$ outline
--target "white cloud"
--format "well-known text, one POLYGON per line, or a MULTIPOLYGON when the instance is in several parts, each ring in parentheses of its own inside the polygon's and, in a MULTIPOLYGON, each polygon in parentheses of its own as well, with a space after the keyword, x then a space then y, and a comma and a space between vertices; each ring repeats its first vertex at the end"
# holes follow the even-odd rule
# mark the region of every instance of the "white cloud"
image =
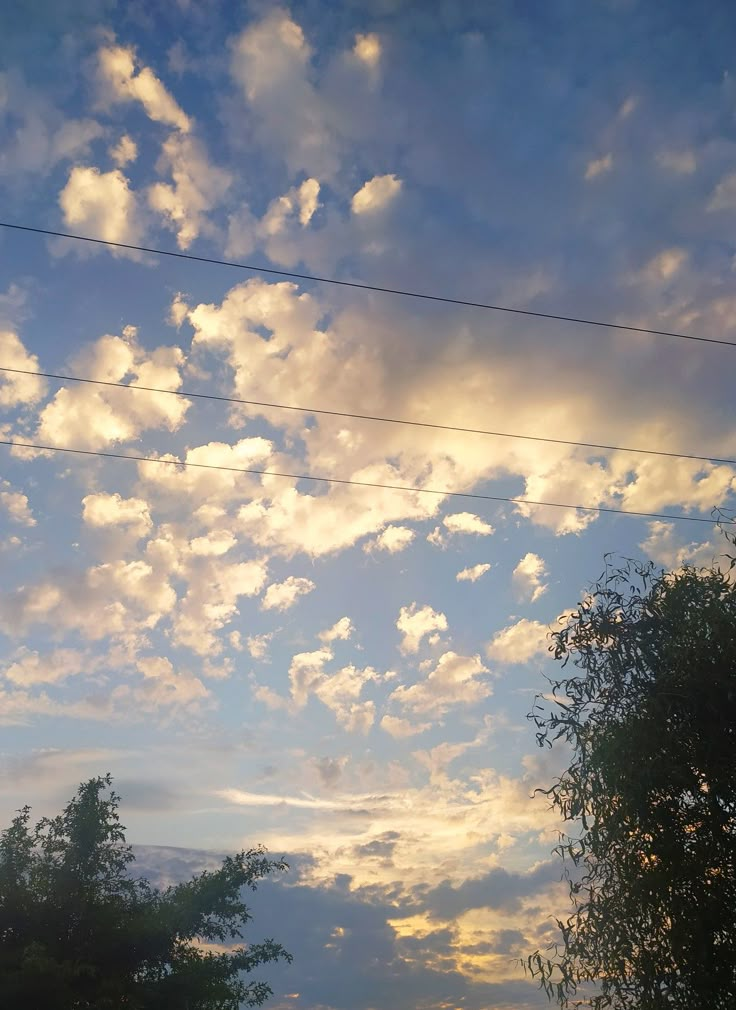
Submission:
POLYGON ((380 725, 383 730, 396 739, 404 739, 424 732, 432 727, 432 722, 413 723, 406 719, 387 714, 381 718, 380 725))
POLYGON ((475 679, 481 674, 489 672, 478 656, 463 656, 449 650, 441 656, 435 668, 431 670, 425 679, 409 686, 399 686, 391 693, 390 700, 413 713, 438 718, 454 706, 475 704, 492 694, 492 689, 486 681, 475 679))
POLYGON ((142 66, 136 71, 136 56, 133 47, 109 46, 100 49, 98 56, 98 73, 111 101, 139 101, 151 120, 172 126, 185 133, 191 129, 190 120, 164 86, 149 67, 142 66))
POLYGON ((353 49, 353 53, 362 63, 371 68, 375 68, 380 61, 382 50, 380 39, 378 35, 374 33, 369 33, 365 34, 357 34, 355 38, 355 43, 353 49))
POLYGON ((319 633, 317 637, 323 642, 328 644, 337 640, 348 640, 354 632, 355 629, 350 618, 346 616, 341 618, 330 628, 319 633))
POLYGON ((31 512, 27 496, 20 492, 12 490, 11 485, 5 481, 0 481, 0 505, 12 521, 30 527, 36 526, 36 520, 31 512))
POLYGON ((687 564, 697 567, 702 566, 709 567, 718 555, 723 553, 723 544, 719 545, 714 538, 703 542, 695 542, 683 543, 677 536, 675 524, 657 520, 648 524, 649 534, 639 546, 652 560, 669 570, 676 570, 687 564))
POLYGON ((672 247, 663 250, 651 259, 645 266, 638 277, 654 284, 669 281, 681 270, 688 260, 688 254, 686 250, 676 247, 672 247))
POLYGON ((450 533, 463 533, 487 536, 492 535, 495 531, 493 526, 478 516, 467 512, 462 512, 448 515, 443 518, 443 524, 450 533))
MULTIPOLYGON (((470 534, 487 536, 495 533, 495 528, 480 517, 472 513, 464 512, 446 515, 441 522, 449 534, 470 534)), ((444 547, 447 541, 439 525, 427 537, 427 541, 439 547, 444 547)))
MULTIPOLYGON (((140 244, 143 228, 135 193, 130 189, 129 181, 118 168, 105 173, 94 167, 73 166, 67 182, 59 197, 59 204, 62 210, 65 224, 93 237, 107 241, 131 244, 140 244)), ((112 249, 113 256, 124 251, 112 249)))
POLYGON ((428 604, 420 608, 415 601, 410 606, 402 607, 396 625, 403 637, 399 647, 402 653, 416 653, 419 649, 422 639, 436 631, 446 631, 448 626, 446 617, 443 613, 434 611, 428 604))
POLYGON ((301 28, 284 10, 277 8, 249 26, 233 40, 231 72, 256 116, 256 134, 261 144, 283 157, 292 175, 301 172, 331 179, 339 165, 337 147, 330 123, 330 113, 312 81, 313 75, 311 64, 312 51, 301 28))
POLYGON ((396 198, 402 186, 402 181, 393 174, 375 176, 364 184, 353 196, 351 202, 352 212, 357 215, 375 212, 384 208, 396 198))
POLYGON ((612 169, 613 161, 612 153, 609 153, 599 158, 592 160, 587 164, 584 176, 586 180, 591 180, 609 172, 612 169))
POLYGON ((112 526, 117 527, 122 526, 140 538, 150 531, 152 523, 148 505, 144 500, 137 498, 123 499, 119 493, 110 494, 102 492, 85 496, 82 501, 84 521, 91 526, 99 528, 112 526))
POLYGON ((491 567, 490 563, 483 563, 470 567, 466 568, 457 573, 456 578, 457 581, 468 581, 475 582, 479 580, 483 575, 489 571, 491 567))
POLYGON ((523 618, 514 624, 508 626, 496 633, 486 647, 486 652, 489 658, 501 663, 526 663, 536 655, 545 654, 548 648, 548 628, 539 622, 523 618))
POLYGON ((195 711, 199 709, 201 702, 210 697, 210 693, 201 680, 189 671, 175 668, 172 662, 166 657, 143 657, 137 661, 137 667, 143 678, 143 682, 134 688, 124 685, 113 693, 117 699, 129 696, 131 704, 146 710, 152 710, 162 707, 179 707, 195 711))
POLYGON ((38 684, 51 684, 60 682, 76 675, 89 674, 99 666, 99 659, 92 659, 87 655, 77 650, 66 648, 57 649, 45 655, 22 646, 14 655, 8 665, 0 669, 0 675, 14 684, 27 687, 38 684))
POLYGON ((308 653, 300 653, 293 656, 289 667, 289 676, 291 696, 295 705, 300 708, 306 704, 310 693, 323 676, 324 665, 333 658, 333 653, 329 648, 325 647, 308 653))
MULTIPOLYGON (((45 443, 66 445, 95 450, 136 438, 146 429, 161 428, 173 431, 180 427, 191 403, 185 398, 141 390, 133 392, 79 384, 61 388, 40 413, 36 437, 45 443)), ((149 353, 139 345, 135 328, 126 326, 121 336, 105 335, 86 348, 72 368, 88 377, 105 381, 176 390, 181 386, 180 369, 184 362, 184 355, 178 347, 160 347, 149 353)))
POLYGON ((268 648, 273 637, 273 632, 269 632, 247 637, 247 649, 252 658, 258 660, 262 660, 267 656, 268 648))
POLYGON ((375 538, 364 545, 363 549, 367 554, 376 551, 384 551, 393 554, 404 550, 415 538, 415 532, 409 528, 403 526, 389 525, 375 538))
POLYGON ((298 598, 311 592, 316 588, 314 583, 308 578, 289 576, 283 582, 271 584, 266 591, 262 604, 262 609, 267 610, 274 609, 282 611, 287 610, 295 604, 298 598))
POLYGON ((714 190, 706 209, 711 212, 724 210, 728 211, 736 209, 736 172, 725 176, 719 181, 714 190))
POLYGON ((267 579, 267 566, 265 560, 235 561, 229 564, 221 557, 195 557, 188 572, 188 590, 178 605, 172 620, 172 640, 176 645, 183 646, 201 656, 215 656, 222 652, 223 642, 219 632, 240 613, 238 607, 240 597, 254 597, 260 593, 267 579))
POLYGON ((109 154, 119 169, 123 167, 127 164, 136 160, 138 153, 137 143, 127 134, 125 134, 119 139, 118 143, 109 148, 109 154))
POLYGON ((512 583, 519 598, 529 602, 534 602, 546 592, 548 585, 542 581, 548 574, 545 563, 540 556, 532 552, 528 552, 519 562, 513 571, 512 583))
POLYGON ((367 733, 373 724, 375 717, 375 703, 371 701, 358 701, 363 689, 368 682, 381 679, 380 673, 370 667, 360 669, 350 664, 330 676, 323 676, 316 681, 313 688, 315 696, 334 713, 339 725, 348 733, 367 733))
POLYGON ((666 150, 660 152, 657 156, 658 163, 664 168, 677 174, 686 175, 694 173, 697 167, 697 162, 694 152, 690 150, 674 151, 666 150))
POLYGON ((179 249, 187 250, 200 233, 213 234, 212 228, 206 215, 221 202, 228 190, 231 182, 230 174, 210 163, 203 145, 193 137, 173 134, 164 142, 158 168, 160 172, 169 171, 173 180, 173 184, 155 183, 148 191, 148 201, 152 209, 163 215, 165 222, 176 232, 179 249))

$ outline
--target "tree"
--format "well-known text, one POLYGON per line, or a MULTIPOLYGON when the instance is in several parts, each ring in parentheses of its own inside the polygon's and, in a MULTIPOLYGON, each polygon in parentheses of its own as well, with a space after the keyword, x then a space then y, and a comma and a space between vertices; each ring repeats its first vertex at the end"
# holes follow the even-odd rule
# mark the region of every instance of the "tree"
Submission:
POLYGON ((244 982, 241 977, 261 964, 283 958, 291 962, 291 955, 272 939, 246 946, 234 946, 251 916, 240 895, 244 886, 256 890, 257 881, 273 871, 289 868, 285 862, 268 860, 262 847, 226 857, 218 871, 200 873, 187 882, 161 890, 127 872, 134 857, 118 818, 119 797, 112 791, 110 774, 81 784, 76 795, 57 818, 43 818, 31 829, 29 806, 23 807, 0 837, 0 1006, 45 1010, 237 1010, 242 1006, 260 1006, 273 992, 265 982, 244 982))
MULTIPOLYGON (((577 837, 559 832, 560 843, 553 851, 561 857, 574 911, 565 923, 554 917, 561 936, 550 959, 537 951, 521 963, 560 1006, 723 1009, 736 1007, 736 584, 731 578, 736 559, 724 554, 731 569, 686 567, 673 573, 630 560, 606 571, 561 629, 553 633, 551 650, 564 668, 570 660, 583 674, 551 682, 554 708, 546 713, 536 701, 528 717, 536 722, 539 747, 563 737, 573 748, 570 766, 549 789, 541 790, 567 821, 583 826, 577 837)), ((730 544, 736 539, 719 523, 730 544)))

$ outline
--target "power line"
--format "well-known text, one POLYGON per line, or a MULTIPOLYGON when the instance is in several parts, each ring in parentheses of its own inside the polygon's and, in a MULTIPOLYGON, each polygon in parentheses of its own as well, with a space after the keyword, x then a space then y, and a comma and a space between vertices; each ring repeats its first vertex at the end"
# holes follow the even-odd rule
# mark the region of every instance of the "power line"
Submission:
POLYGON ((295 272, 156 248, 148 247, 0 221, 0 227, 37 234, 68 239, 163 256, 302 280, 443 303, 531 317, 632 332, 664 336, 686 340, 736 347, 736 342, 732 341, 637 326, 510 307, 418 292, 295 272))
POLYGON ((0 371, 56 380, 67 381, 138 391, 143 391, 243 405, 277 409, 425 428, 460 433, 465 433, 534 441, 546 443, 611 451, 626 452, 731 465, 736 466, 736 459, 666 451, 643 448, 593 443, 516 433, 503 432, 381 416, 245 399, 205 393, 198 393, 108 381, 56 373, 40 372, 0 365, 0 371))
POLYGON ((700 517, 654 513, 612 508, 548 502, 511 497, 425 488, 310 475, 289 473, 165 459, 67 447, 51 446, 0 439, 0 445, 42 451, 61 452, 87 456, 188 467, 204 468, 211 470, 299 480, 309 480, 318 482, 434 495, 438 496, 541 506, 599 513, 605 513, 674 521, 687 521, 714 524, 714 520, 700 517))

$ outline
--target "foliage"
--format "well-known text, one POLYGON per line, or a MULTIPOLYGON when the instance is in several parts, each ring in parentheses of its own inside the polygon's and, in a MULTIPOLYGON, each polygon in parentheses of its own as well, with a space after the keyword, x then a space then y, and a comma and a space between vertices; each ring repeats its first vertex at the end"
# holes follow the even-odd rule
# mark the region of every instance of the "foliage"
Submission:
POLYGON ((57 1010, 230 1010, 262 1004, 272 992, 265 982, 244 982, 241 976, 263 963, 292 956, 271 939, 249 946, 234 946, 251 916, 239 894, 244 886, 255 890, 259 879, 288 864, 267 859, 261 846, 226 858, 217 871, 200 873, 187 882, 160 891, 127 871, 134 858, 117 815, 119 797, 109 789, 113 780, 109 775, 84 782, 61 815, 30 826, 30 807, 24 807, 0 836, 0 1007, 53 1008, 57 1010))
MULTIPOLYGON (((616 570, 609 567, 559 631, 552 634, 554 656, 565 666, 570 660, 583 674, 551 682, 555 709, 545 715, 536 700, 529 718, 535 721, 539 747, 563 737, 573 748, 569 768, 543 793, 567 820, 583 826, 578 838, 560 833, 560 844, 553 851, 561 857, 574 911, 565 923, 554 917, 562 936, 551 959, 537 951, 521 963, 560 1006, 661 1008, 736 1008, 736 583, 731 579, 736 560, 725 554, 731 565, 666 572, 629 560, 616 570)), ((730 544, 735 539, 721 526, 730 544)))

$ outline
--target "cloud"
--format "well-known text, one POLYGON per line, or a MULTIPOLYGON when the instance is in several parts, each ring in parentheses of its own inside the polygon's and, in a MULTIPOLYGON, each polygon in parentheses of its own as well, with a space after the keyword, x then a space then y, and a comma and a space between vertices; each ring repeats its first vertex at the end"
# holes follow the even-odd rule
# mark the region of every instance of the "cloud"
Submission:
POLYGON ((289 576, 283 582, 271 584, 266 591, 262 604, 262 609, 267 610, 275 609, 281 611, 287 610, 295 604, 298 598, 311 592, 316 588, 314 583, 308 578, 289 576))
POLYGON ((355 629, 349 617, 342 617, 330 628, 319 633, 317 637, 323 642, 327 644, 337 640, 348 640, 354 633, 355 629))
POLYGON ((402 186, 402 181, 393 174, 375 176, 366 182, 353 196, 351 202, 352 213, 356 215, 371 214, 384 208, 396 198, 402 186))
POLYGON ((315 178, 308 178, 298 187, 293 187, 285 194, 272 201, 258 227, 259 233, 266 238, 276 236, 285 231, 292 218, 296 218, 303 229, 308 225, 317 209, 321 206, 318 199, 320 190, 320 184, 315 178))
POLYGON ((127 134, 123 134, 117 143, 109 148, 109 154, 119 169, 127 164, 136 160, 138 153, 138 147, 134 140, 127 134))
POLYGON ((351 664, 328 676, 321 677, 314 685, 314 695, 334 713, 338 723, 346 732, 365 734, 370 730, 375 718, 375 704, 372 700, 362 701, 358 700, 366 683, 382 679, 381 675, 371 667, 360 669, 351 664))
POLYGON ((295 654, 292 658, 289 670, 289 676, 291 695, 295 705, 300 708, 306 704, 311 690, 321 680, 325 664, 333 658, 333 653, 329 648, 325 647, 311 652, 295 654))
POLYGON ((146 535, 153 525, 148 505, 144 500, 137 498, 123 499, 119 493, 110 494, 102 492, 85 496, 82 500, 84 521, 90 526, 101 528, 113 526, 122 527, 139 537, 146 535))
POLYGON ((32 514, 27 496, 20 492, 12 490, 10 484, 6 481, 0 481, 0 506, 4 509, 11 521, 29 527, 36 526, 36 520, 32 514))
POLYGON ((464 581, 468 581, 475 582, 491 569, 491 565, 488 563, 484 563, 466 568, 457 573, 456 578, 457 582, 464 581))
MULTIPOLYGON (((46 380, 30 375, 22 375, 9 372, 0 372, 0 406, 11 408, 26 405, 33 405, 44 396, 46 388, 46 380)), ((11 367, 33 372, 40 371, 38 356, 27 351, 17 334, 9 330, 0 330, 0 353, 3 363, 11 367)))
POLYGON ((446 631, 448 626, 446 617, 443 613, 434 611, 431 606, 427 605, 421 607, 415 602, 410 605, 401 608, 396 624, 397 628, 403 637, 399 647, 400 651, 404 653, 414 653, 418 652, 422 639, 436 631, 446 631))
POLYGON ((724 211, 730 211, 736 209, 736 173, 732 173, 723 177, 716 186, 707 205, 707 210, 711 212, 724 211))
POLYGON ((188 588, 184 597, 179 603, 172 621, 172 641, 177 645, 186 647, 199 656, 218 656, 225 647, 219 632, 239 614, 238 603, 240 597, 254 597, 260 593, 267 579, 267 563, 262 559, 227 562, 220 556, 196 557, 188 571, 188 588))
POLYGON ((512 577, 512 584, 519 598, 529 602, 534 602, 542 596, 548 589, 548 585, 542 581, 548 574, 545 563, 540 556, 529 551, 519 562, 514 569, 512 577))
MULTIPOLYGON (((134 392, 79 384, 72 386, 62 386, 40 413, 36 436, 45 443, 66 445, 95 450, 135 439, 145 430, 160 427, 174 432, 183 422, 190 404, 185 398, 141 390, 134 392)), ((184 362, 184 355, 178 347, 160 347, 150 352, 144 350, 138 342, 135 327, 125 327, 121 336, 107 335, 88 346, 73 365, 73 370, 94 379, 175 390, 181 387, 180 369, 184 362)))
POLYGON ((667 282, 680 272, 682 268, 687 262, 689 257, 687 251, 678 247, 672 247, 663 250, 651 259, 641 271, 640 278, 654 284, 667 282))
POLYGON ((372 69, 376 67, 380 61, 382 50, 380 39, 378 35, 374 33, 369 33, 365 34, 357 34, 355 38, 355 43, 352 52, 363 64, 372 69))
POLYGON ((258 660, 263 660, 267 655, 268 647, 273 637, 273 632, 268 633, 263 633, 258 635, 248 636, 247 641, 247 649, 252 658, 258 660))
POLYGON ((415 723, 403 718, 387 714, 381 718, 380 725, 383 730, 396 739, 405 739, 415 735, 421 734, 432 727, 432 722, 415 723))
POLYGON ((463 656, 449 650, 443 654, 425 679, 409 686, 400 686, 391 693, 390 700, 415 714, 438 718, 455 706, 476 704, 489 696, 493 691, 487 682, 475 679, 481 674, 489 672, 478 656, 463 656))
POLYGON ((669 570, 676 570, 687 564, 697 567, 702 566, 708 567, 714 563, 716 556, 722 553, 714 537, 706 541, 683 543, 677 536, 675 524, 657 520, 648 524, 648 536, 638 546, 654 561, 669 570))
POLYGON ((513 624, 509 625, 495 634, 486 647, 486 653, 489 658, 501 663, 523 664, 538 655, 548 653, 548 628, 539 622, 523 618, 513 624))
POLYGON ((8 665, 0 669, 0 675, 15 685, 29 687, 39 684, 54 684, 79 674, 88 674, 98 668, 100 664, 99 658, 95 659, 77 650, 68 648, 57 649, 45 655, 24 646, 17 650, 8 665))
MULTIPOLYGON (((93 237, 112 242, 139 245, 143 235, 143 225, 135 194, 130 188, 129 181, 118 168, 105 173, 94 167, 74 166, 64 187, 58 197, 65 224, 93 237)), ((113 256, 124 251, 112 249, 113 256)))
POLYGON ((172 126, 184 133, 191 129, 191 122, 165 87, 149 67, 142 66, 136 71, 136 56, 134 47, 108 46, 100 49, 98 53, 98 74, 105 88, 107 96, 111 101, 136 101, 140 102, 151 120, 172 126))
POLYGON ((675 150, 663 150, 657 154, 657 160, 660 165, 667 170, 679 175, 689 175, 695 172, 697 167, 697 163, 695 155, 693 151, 689 150, 673 151, 675 150))
POLYGON ((231 73, 256 117, 256 135, 260 143, 283 158, 292 174, 302 172, 322 178, 332 178, 339 165, 336 142, 331 128, 329 112, 314 84, 311 64, 312 52, 302 29, 284 9, 276 8, 260 20, 251 24, 232 41, 231 73))
POLYGON ((611 152, 599 158, 592 160, 587 164, 584 178, 589 181, 596 178, 611 171, 613 164, 613 157, 611 152))
POLYGON ((148 189, 148 201, 151 208, 163 216, 166 224, 177 234, 177 246, 185 251, 201 233, 214 234, 213 228, 206 215, 221 203, 231 185, 231 174, 209 163, 203 144, 193 137, 173 134, 164 142, 157 169, 161 172, 170 172, 173 180, 172 184, 158 182, 148 189))
POLYGON ((415 532, 409 528, 403 526, 389 525, 376 537, 364 545, 363 550, 367 553, 378 551, 383 551, 393 554, 404 550, 415 538, 415 532))
MULTIPOLYGON (((495 528, 477 515, 467 512, 448 514, 443 518, 442 523, 449 534, 468 534, 488 536, 495 532, 495 528)), ((447 541, 439 525, 427 537, 427 541, 439 547, 444 547, 447 541)))

